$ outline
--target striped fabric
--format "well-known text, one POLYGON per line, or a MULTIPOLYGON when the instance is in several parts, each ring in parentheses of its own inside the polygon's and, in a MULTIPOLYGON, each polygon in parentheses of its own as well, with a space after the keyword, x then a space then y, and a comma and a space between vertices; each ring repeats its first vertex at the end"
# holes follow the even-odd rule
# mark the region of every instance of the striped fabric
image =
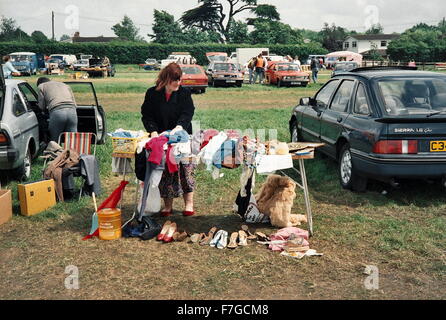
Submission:
POLYGON ((85 132, 65 132, 61 134, 64 135, 64 148, 67 149, 72 149, 76 150, 79 154, 91 154, 91 142, 94 134, 93 133, 85 132))

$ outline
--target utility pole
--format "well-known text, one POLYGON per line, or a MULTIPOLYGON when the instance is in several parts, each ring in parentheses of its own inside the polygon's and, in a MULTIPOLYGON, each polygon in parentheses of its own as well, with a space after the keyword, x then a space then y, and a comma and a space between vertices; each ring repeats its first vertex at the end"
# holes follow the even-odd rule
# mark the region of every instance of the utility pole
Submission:
POLYGON ((54 27, 54 11, 52 11, 52 38, 53 42, 55 40, 54 27))

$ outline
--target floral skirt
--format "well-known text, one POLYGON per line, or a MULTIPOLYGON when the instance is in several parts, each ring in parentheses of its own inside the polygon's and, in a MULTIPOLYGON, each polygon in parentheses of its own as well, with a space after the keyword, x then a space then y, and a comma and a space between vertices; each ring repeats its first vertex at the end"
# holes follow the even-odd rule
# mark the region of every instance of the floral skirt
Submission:
POLYGON ((176 198, 181 196, 185 193, 189 193, 194 191, 195 185, 195 172, 196 164, 186 164, 180 163, 178 166, 178 171, 174 173, 169 173, 167 166, 164 171, 159 185, 160 194, 162 198, 176 198))

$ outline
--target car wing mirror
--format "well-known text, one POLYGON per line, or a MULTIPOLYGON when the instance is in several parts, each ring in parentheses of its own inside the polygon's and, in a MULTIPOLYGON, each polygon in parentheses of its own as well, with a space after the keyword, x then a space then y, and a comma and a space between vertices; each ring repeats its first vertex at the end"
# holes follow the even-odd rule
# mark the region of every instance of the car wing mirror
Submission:
POLYGON ((301 98, 299 102, 299 105, 303 105, 307 106, 310 105, 310 99, 312 98, 306 97, 302 98, 301 98))

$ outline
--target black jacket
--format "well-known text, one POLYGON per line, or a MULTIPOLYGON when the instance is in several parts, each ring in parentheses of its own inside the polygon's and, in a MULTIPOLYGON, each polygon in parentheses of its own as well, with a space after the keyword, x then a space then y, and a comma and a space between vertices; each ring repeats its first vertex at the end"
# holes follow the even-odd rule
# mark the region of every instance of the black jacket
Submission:
POLYGON ((158 133, 175 128, 177 125, 181 125, 189 134, 192 134, 192 127, 191 123, 195 109, 191 95, 191 91, 186 88, 180 87, 178 91, 173 92, 168 102, 166 101, 165 90, 155 91, 156 87, 152 87, 147 90, 144 101, 141 107, 142 121, 147 132, 157 131, 158 133))

